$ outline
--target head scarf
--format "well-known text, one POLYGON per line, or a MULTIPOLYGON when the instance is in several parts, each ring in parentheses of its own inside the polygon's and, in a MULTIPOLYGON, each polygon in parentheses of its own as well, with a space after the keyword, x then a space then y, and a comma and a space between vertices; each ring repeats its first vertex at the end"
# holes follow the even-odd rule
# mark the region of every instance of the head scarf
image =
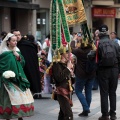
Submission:
POLYGON ((37 40, 37 45, 42 49, 43 49, 42 44, 38 41, 37 40))
MULTIPOLYGON (((0 47, 0 54, 1 54, 6 51, 10 51, 7 46, 7 43, 8 39, 12 37, 12 36, 16 36, 14 34, 10 33, 9 32, 3 40, 0 47)), ((17 49, 18 49, 18 48, 17 47, 17 49)))

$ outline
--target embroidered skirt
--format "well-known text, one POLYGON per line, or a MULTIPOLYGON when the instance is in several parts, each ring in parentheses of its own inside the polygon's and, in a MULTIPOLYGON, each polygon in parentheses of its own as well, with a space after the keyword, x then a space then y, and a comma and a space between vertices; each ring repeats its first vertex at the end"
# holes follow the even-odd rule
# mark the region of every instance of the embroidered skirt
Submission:
POLYGON ((27 90, 23 92, 23 90, 22 92, 20 88, 13 84, 13 87, 8 86, 4 84, 3 83, 0 89, 0 119, 12 119, 21 117, 25 117, 32 116, 34 113, 34 104, 33 106, 34 101, 31 93, 29 89, 25 89, 27 90))

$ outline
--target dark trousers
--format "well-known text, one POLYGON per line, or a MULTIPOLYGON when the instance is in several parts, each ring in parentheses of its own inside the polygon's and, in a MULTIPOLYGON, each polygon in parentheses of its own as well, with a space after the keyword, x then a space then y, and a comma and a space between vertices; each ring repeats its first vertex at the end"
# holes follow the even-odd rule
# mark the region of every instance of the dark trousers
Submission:
POLYGON ((73 120, 73 115, 71 107, 67 99, 61 95, 57 95, 57 99, 59 103, 60 107, 59 116, 58 115, 58 120, 73 120))
POLYGON ((105 69, 100 69, 98 72, 98 77, 100 89, 101 105, 101 111, 103 116, 107 116, 109 115, 109 111, 110 113, 110 115, 114 115, 116 114, 115 110, 116 112, 116 91, 118 83, 118 78, 119 72, 118 68, 103 68, 105 69), (108 99, 109 97, 110 107, 110 111, 108 109, 108 99))

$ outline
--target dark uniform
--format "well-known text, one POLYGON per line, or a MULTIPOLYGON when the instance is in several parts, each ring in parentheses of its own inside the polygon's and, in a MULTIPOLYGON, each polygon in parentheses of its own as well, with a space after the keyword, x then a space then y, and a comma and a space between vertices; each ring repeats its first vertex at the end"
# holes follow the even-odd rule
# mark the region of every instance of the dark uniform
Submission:
MULTIPOLYGON (((116 118, 116 92, 118 81, 119 70, 120 56, 119 45, 113 41, 110 41, 109 36, 106 34, 100 34, 100 41, 101 43, 104 42, 104 44, 108 42, 109 41, 112 45, 114 49, 115 47, 115 51, 116 57, 114 57, 115 61, 113 66, 106 66, 102 63, 106 60, 103 60, 101 57, 103 53, 102 54, 100 44, 98 47, 98 77, 100 88, 101 104, 101 110, 102 116, 98 119, 101 120, 109 120, 109 114, 111 120, 115 120, 116 118), (110 106, 110 110, 108 110, 109 106, 108 108, 108 96, 109 98, 110 106)), ((103 27, 102 25, 99 31, 101 32, 108 31, 108 28, 105 24, 103 27)), ((110 59, 109 61, 106 63, 109 63, 110 59)))
POLYGON ((55 80, 57 95, 57 99, 59 103, 60 107, 60 111, 59 113, 58 120, 73 120, 73 115, 71 107, 72 106, 72 102, 70 98, 70 94, 71 94, 70 90, 70 86, 68 85, 70 85, 68 81, 69 81, 71 75, 70 71, 67 67, 65 63, 58 62, 54 62, 52 67, 52 71, 53 79, 55 80))

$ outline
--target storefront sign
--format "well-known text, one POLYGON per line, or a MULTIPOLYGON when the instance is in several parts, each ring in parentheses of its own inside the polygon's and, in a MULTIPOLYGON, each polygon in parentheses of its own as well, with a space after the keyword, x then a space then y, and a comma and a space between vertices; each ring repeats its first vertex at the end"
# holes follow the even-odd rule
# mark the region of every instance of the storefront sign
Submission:
POLYGON ((93 17, 104 17, 109 18, 107 17, 114 18, 116 14, 116 9, 114 8, 92 8, 92 13, 93 17))

